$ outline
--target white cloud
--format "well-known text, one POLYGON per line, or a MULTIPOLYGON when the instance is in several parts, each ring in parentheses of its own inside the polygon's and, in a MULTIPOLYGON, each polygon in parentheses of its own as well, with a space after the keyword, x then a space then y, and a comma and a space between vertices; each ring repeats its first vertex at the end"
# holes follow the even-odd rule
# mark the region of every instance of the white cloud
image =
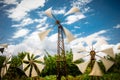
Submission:
MULTIPOLYGON (((40 32, 36 31, 32 33, 24 38, 24 39, 20 44, 14 45, 9 45, 8 50, 7 48, 8 52, 12 53, 12 55, 17 55, 19 51, 20 52, 24 52, 23 51, 29 52, 33 52, 35 54, 45 54, 45 51, 43 50, 46 50, 51 54, 53 55, 57 53, 57 33, 54 34, 48 37, 47 37, 42 41, 40 40, 38 34, 40 32), (39 50, 39 53, 36 53, 36 50, 38 52, 39 50)), ((70 47, 69 46, 65 44, 65 48, 66 50, 70 47)))
POLYGON ((85 40, 86 42, 89 46, 92 45, 92 42, 96 41, 100 42, 98 41, 103 39, 104 42, 105 40, 106 42, 107 38, 99 35, 103 34, 107 32, 106 30, 102 30, 100 31, 95 33, 91 35, 86 37, 85 40))
POLYGON ((87 7, 82 10, 83 13, 87 13, 87 12, 91 11, 91 8, 89 7, 87 7))
POLYGON ((63 9, 53 10, 54 15, 55 14, 65 14, 65 8, 61 8, 63 9))
POLYGON ((17 0, 3 0, 3 3, 8 4, 18 4, 17 0))
MULTIPOLYGON (((82 53, 80 54, 85 54, 86 52, 81 52, 82 51, 87 51, 87 52, 87 54, 90 50, 91 48, 92 50, 92 45, 84 46, 84 43, 90 43, 95 41, 97 42, 93 45, 93 49, 94 48, 97 53, 98 51, 97 55, 102 56, 100 57, 105 56, 107 55, 99 51, 104 50, 108 48, 113 48, 114 55, 116 53, 120 53, 120 48, 119 50, 120 46, 120 43, 114 44, 109 44, 107 41, 107 37, 104 36, 103 37, 104 33, 108 32, 104 30, 100 31, 96 33, 90 35, 86 37, 78 38, 76 40, 72 41, 72 43, 70 45, 73 51, 73 54, 76 53, 80 52, 82 53)), ((88 56, 87 58, 84 59, 88 60, 88 56)), ((97 59, 99 58, 97 57, 96 57, 97 59)))
POLYGON ((48 26, 47 22, 46 24, 47 17, 43 17, 42 19, 36 19, 33 21, 40 23, 35 27, 38 29, 42 28, 43 27, 46 29, 48 26))
POLYGON ((31 24, 35 22, 38 23, 40 23, 35 27, 38 28, 44 26, 46 23, 47 17, 42 16, 42 18, 40 19, 32 19, 28 17, 27 17, 23 19, 22 20, 21 22, 17 24, 13 24, 12 27, 24 27, 31 24))
POLYGON ((47 37, 46 38, 45 40, 41 41, 38 36, 38 31, 34 31, 36 32, 31 33, 29 36, 25 37, 23 41, 19 44, 15 45, 9 45, 7 49, 7 52, 12 54, 13 55, 17 55, 19 51, 20 52, 25 52, 23 51, 27 52, 31 52, 35 54, 40 54, 38 55, 43 54, 46 52, 44 52, 45 48, 48 52, 51 52, 55 54, 56 49, 56 45, 54 41, 52 40, 51 42, 51 37, 53 38, 54 34, 53 36, 47 37))
POLYGON ((49 39, 50 41, 55 42, 57 43, 57 39, 58 33, 54 33, 56 34, 50 36, 49 39))
POLYGON ((71 24, 81 19, 86 18, 86 16, 82 13, 86 13, 90 11, 92 9, 89 7, 83 7, 86 5, 91 2, 93 1, 91 0, 73 0, 71 6, 75 6, 79 8, 80 9, 80 13, 75 15, 71 15, 67 17, 66 22, 67 20, 66 24, 71 24))
POLYGON ((71 6, 75 6, 80 7, 84 6, 92 1, 93 0, 73 0, 72 4, 71 5, 71 6))
POLYGON ((114 50, 114 53, 120 53, 120 43, 119 43, 112 45, 114 50))
POLYGON ((120 24, 117 24, 117 25, 112 28, 115 28, 117 29, 120 28, 120 24))
POLYGON ((45 0, 34 0, 36 1, 32 0, 22 0, 20 4, 18 4, 16 8, 11 8, 13 9, 8 10, 9 18, 11 18, 16 21, 18 21, 30 15, 27 13, 30 12, 32 10, 36 9, 40 7, 43 7, 45 2, 45 0))
MULTIPOLYGON (((38 34, 40 32, 36 31, 32 33, 29 36, 25 37, 23 41, 19 44, 15 45, 10 45, 7 50, 14 55, 17 55, 19 51, 20 52, 27 51, 27 52, 31 52, 35 54, 45 54, 45 50, 44 52, 45 48, 50 54, 56 54, 57 52, 57 33, 54 34, 48 37, 47 37, 42 41, 39 39, 38 34)), ((73 52, 78 51, 80 49, 87 49, 89 50, 91 46, 84 47, 86 46, 83 45, 83 41, 85 42, 94 41, 96 40, 96 44, 92 46, 94 46, 94 49, 95 47, 98 51, 99 50, 109 47, 114 46, 117 48, 113 50, 116 52, 118 52, 118 46, 120 46, 120 43, 116 45, 112 45, 108 44, 106 40, 107 40, 105 36, 100 36, 103 34, 107 32, 108 31, 103 30, 101 31, 100 31, 96 33, 90 35, 86 37, 80 38, 77 39, 72 42, 70 43, 72 44, 66 44, 65 42, 65 46, 66 50, 67 50, 71 49, 69 48, 70 46, 73 50, 73 52)))
POLYGON ((23 51, 27 52, 31 52, 37 54, 40 54, 38 55, 42 54, 42 51, 39 50, 43 50, 41 44, 41 42, 38 36, 38 32, 34 32, 32 33, 28 36, 26 36, 22 42, 18 44, 14 45, 9 45, 7 49, 7 52, 13 54, 11 55, 16 55, 20 52, 25 52, 23 51), (38 51, 39 51, 40 52, 38 52, 38 51), (37 52, 37 53, 36 53, 36 52, 37 52))
POLYGON ((13 27, 23 27, 27 25, 32 24, 34 21, 30 18, 25 18, 25 20, 24 18, 20 24, 17 24, 11 26, 13 27))
POLYGON ((43 31, 46 30, 49 26, 49 24, 42 25, 40 24, 36 26, 39 31, 43 31))
MULTIPOLYGON (((102 46, 100 45, 108 44, 107 41, 107 37, 103 36, 100 36, 103 34, 107 32, 108 31, 102 30, 98 32, 97 32, 86 37, 79 38, 75 40, 71 43, 71 48, 74 48, 76 50, 75 48, 80 49, 82 47, 83 48, 87 48, 92 47, 92 43, 95 42, 96 42, 93 46, 96 48, 102 46), (85 45, 86 42, 86 45, 89 45, 87 46, 85 46, 85 45)), ((73 51, 74 51, 74 50, 73 49, 73 51)))
POLYGON ((44 23, 44 25, 47 19, 48 18, 44 16, 40 16, 43 18, 39 19, 35 19, 34 21, 42 24, 44 23))
POLYGON ((22 37, 28 34, 29 32, 29 30, 27 29, 20 29, 16 32, 15 32, 13 37, 11 38, 17 38, 22 37))
POLYGON ((89 24, 89 22, 85 22, 84 24, 89 24))
POLYGON ((75 34, 75 37, 77 37, 81 35, 83 33, 78 33, 80 34, 75 34))
POLYGON ((91 11, 92 9, 88 6, 86 5, 93 1, 94 0, 73 0, 71 4, 71 6, 75 6, 79 8, 82 13, 86 13, 91 11))
POLYGON ((73 28, 80 29, 80 27, 78 26, 76 26, 73 28))
POLYGON ((73 23, 86 17, 86 16, 81 13, 79 13, 77 14, 71 15, 66 18, 66 24, 72 24, 73 23))

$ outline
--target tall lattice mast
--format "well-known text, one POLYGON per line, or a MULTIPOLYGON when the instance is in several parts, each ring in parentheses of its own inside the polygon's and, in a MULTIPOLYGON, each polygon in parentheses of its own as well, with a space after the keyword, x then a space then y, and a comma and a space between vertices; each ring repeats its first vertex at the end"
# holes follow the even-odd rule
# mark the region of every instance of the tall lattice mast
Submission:
MULTIPOLYGON (((64 76, 66 77, 66 80, 67 80, 67 75, 66 60, 65 52, 64 43, 64 34, 67 38, 68 42, 72 41, 74 38, 73 36, 68 29, 67 29, 61 25, 59 20, 57 20, 55 16, 52 14, 51 9, 52 8, 50 8, 46 10, 45 13, 45 14, 51 18, 53 18, 55 20, 58 27, 57 26, 58 30, 58 34, 57 49, 57 61, 56 59, 57 65, 57 80, 61 80, 61 77, 64 76)), ((39 34, 40 39, 43 40, 48 34, 51 30, 52 29, 49 29, 40 33, 39 34)), ((77 7, 73 7, 64 15, 68 15, 76 12, 79 12, 79 9, 77 7)))
POLYGON ((62 26, 58 20, 56 20, 56 22, 58 25, 58 35, 57 48, 57 54, 58 54, 57 58, 56 62, 57 60, 57 80, 61 80, 61 77, 62 75, 66 77, 66 80, 67 80, 67 74, 66 61, 65 51, 64 44, 64 31, 62 26))

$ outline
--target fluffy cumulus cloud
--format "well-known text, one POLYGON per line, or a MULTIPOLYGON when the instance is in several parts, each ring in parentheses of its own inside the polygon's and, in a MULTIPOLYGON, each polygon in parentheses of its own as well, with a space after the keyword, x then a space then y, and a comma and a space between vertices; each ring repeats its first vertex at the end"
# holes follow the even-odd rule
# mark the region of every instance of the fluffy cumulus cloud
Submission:
POLYGON ((43 7, 45 2, 45 0, 34 0, 36 1, 32 0, 22 0, 19 4, 18 3, 16 7, 9 10, 8 11, 9 18, 11 18, 16 21, 18 21, 25 18, 27 15, 28 17, 28 12, 30 12, 32 10, 36 9, 40 7, 43 7))
MULTIPOLYGON (((84 56, 89 54, 89 52, 92 48, 92 44, 93 46, 93 48, 97 53, 98 51, 97 55, 102 56, 100 57, 105 56, 106 56, 106 54, 99 51, 101 51, 109 48, 113 48, 113 50, 114 54, 119 53, 120 53, 120 43, 114 44, 115 45, 111 44, 110 44, 106 41, 108 40, 107 37, 103 36, 105 32, 106 34, 107 31, 106 30, 102 30, 102 31, 97 32, 93 34, 89 35, 86 37, 79 38, 73 41, 70 45, 73 51, 73 55, 75 53, 79 53, 83 55, 84 53, 84 56)), ((86 60, 87 60, 91 57, 89 56, 83 58, 86 60)), ((96 56, 96 59, 98 59, 100 58, 96 56)))
POLYGON ((74 51, 74 48, 76 52, 76 49, 81 49, 90 48, 92 45, 97 48, 98 47, 102 45, 107 45, 108 43, 107 42, 107 38, 104 36, 100 36, 108 31, 105 30, 104 30, 97 32, 86 37, 79 38, 75 40, 71 43, 71 49, 72 47, 74 51))
POLYGON ((85 15, 81 13, 76 13, 78 14, 71 15, 66 18, 66 24, 71 24, 82 19, 86 17, 85 15))
MULTIPOLYGON (((40 55, 44 55, 45 54, 45 50, 46 50, 51 54, 56 54, 57 52, 57 33, 54 34, 48 37, 46 37, 42 42, 40 39, 38 35, 38 33, 40 32, 36 31, 34 32, 28 36, 26 37, 25 38, 22 42, 16 45, 9 45, 7 49, 7 52, 13 54, 11 55, 16 55, 19 53, 17 52, 22 52, 24 51, 29 52, 40 55)), ((70 50, 68 49, 72 48, 73 52, 80 51, 86 49, 86 50, 90 50, 90 49, 92 45, 92 43, 90 43, 96 41, 94 45, 93 43, 93 47, 97 50, 99 51, 100 50, 106 49, 107 48, 112 47, 114 48, 114 52, 116 53, 120 52, 120 49, 117 49, 120 47, 120 43, 116 44, 117 45, 112 45, 108 44, 107 39, 108 38, 102 35, 107 32, 106 30, 102 30, 98 32, 97 32, 86 37, 84 37, 76 39, 69 44, 65 42, 65 46, 66 50, 70 50), (86 46, 85 43, 88 44, 90 44, 86 46)))
POLYGON ((28 34, 30 30, 26 29, 20 29, 15 32, 13 37, 11 38, 18 38, 23 37, 28 34))
POLYGON ((84 18, 86 18, 86 16, 82 13, 86 13, 90 11, 92 9, 89 7, 82 7, 84 6, 91 2, 93 0, 73 0, 72 4, 70 5, 73 6, 77 6, 80 10, 80 12, 76 14, 68 16, 66 19, 66 24, 71 24, 84 18))
POLYGON ((84 6, 92 1, 93 0, 73 0, 72 4, 71 5, 71 6, 75 6, 80 7, 84 6))
POLYGON ((16 45, 9 45, 7 49, 7 53, 11 53, 12 55, 16 55, 20 52, 25 52, 23 51, 27 52, 39 54, 42 54, 40 50, 43 50, 41 44, 41 42, 38 36, 38 32, 34 32, 30 35, 25 37, 25 39, 20 43, 16 45))
POLYGON ((117 24, 117 25, 112 28, 115 28, 117 29, 120 28, 120 24, 117 24))
MULTIPOLYGON (((42 31, 47 29, 47 28, 51 26, 47 23, 47 17, 43 16, 43 14, 40 14, 42 11, 39 14, 40 18, 41 19, 31 19, 29 16, 29 12, 36 9, 40 7, 43 7, 45 3, 45 0, 21 0, 18 4, 17 0, 4 0, 4 3, 7 4, 16 4, 16 7, 15 7, 11 9, 7 10, 8 14, 8 17, 15 21, 20 21, 20 24, 16 24, 11 26, 13 27, 17 27, 18 30, 15 32, 12 38, 14 39, 17 38, 24 37, 24 40, 20 43, 16 45, 9 45, 7 49, 8 53, 10 53, 17 56, 18 52, 24 52, 22 51, 31 52, 37 54, 45 54, 44 50, 46 50, 50 53, 51 53, 55 54, 57 50, 57 33, 54 34, 48 37, 46 37, 42 42, 39 38, 38 33, 42 31), (35 23, 33 22, 37 22, 38 23, 35 28, 38 30, 30 34, 27 34, 31 31, 28 29, 24 27, 27 25, 35 23)), ((73 50, 73 52, 82 50, 86 49, 90 49, 93 43, 93 47, 94 47, 99 50, 110 47, 113 47, 115 53, 120 52, 120 43, 119 43, 115 45, 111 45, 107 42, 108 38, 105 36, 103 35, 108 32, 105 30, 101 30, 101 31, 94 33, 85 37, 79 38, 76 39, 69 44, 66 42, 65 42, 65 46, 66 50, 70 49, 71 47, 73 50)), ((90 12, 88 11, 92 9, 89 7, 81 7, 84 6, 91 2, 93 0, 73 0, 71 6, 76 6, 83 10, 80 10, 82 11, 68 16, 66 16, 65 23, 69 25, 74 23, 86 17, 83 13, 90 12)), ((64 7, 64 8, 56 10, 53 10, 53 13, 56 14, 65 14, 66 7, 64 7)), ((120 28, 120 24, 118 24, 118 25, 113 28, 120 28)), ((81 28, 78 26, 73 27, 77 29, 81 28)), ((76 34, 76 36, 82 35, 80 34, 76 34)), ((64 40, 66 41, 66 39, 64 40)))
MULTIPOLYGON (((25 38, 22 42, 16 45, 9 45, 7 49, 7 52, 13 54, 11 55, 16 55, 20 52, 25 52, 23 51, 28 52, 29 52, 40 55, 40 54, 43 55, 45 54, 45 50, 46 50, 52 55, 56 54, 57 52, 57 33, 54 34, 50 36, 45 38, 45 39, 41 41, 38 35, 38 33, 40 32, 36 31, 34 32, 28 36, 26 37, 25 38)), ((66 50, 71 49, 68 47, 70 46, 65 44, 65 48, 66 50)))
POLYGON ((53 10, 53 13, 56 14, 65 14, 65 11, 66 7, 62 8, 56 10, 53 10))
POLYGON ((8 4, 18 4, 17 0, 3 0, 3 3, 8 4))
POLYGON ((20 24, 16 24, 11 26, 14 27, 23 27, 27 25, 31 24, 35 21, 30 18, 26 18, 22 20, 20 24))

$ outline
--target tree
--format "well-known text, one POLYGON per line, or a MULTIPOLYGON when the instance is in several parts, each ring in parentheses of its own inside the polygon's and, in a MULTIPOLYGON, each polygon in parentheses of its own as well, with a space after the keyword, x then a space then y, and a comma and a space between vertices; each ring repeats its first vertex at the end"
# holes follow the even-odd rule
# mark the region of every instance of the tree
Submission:
POLYGON ((21 78, 21 76, 24 76, 25 78, 25 75, 23 71, 19 68, 22 63, 22 60, 23 58, 26 54, 26 52, 21 52, 23 53, 19 53, 17 56, 13 56, 11 62, 9 63, 11 63, 10 67, 7 72, 7 73, 3 78, 3 80, 6 79, 12 80, 16 80, 17 78, 21 78), (22 56, 22 57, 21 58, 21 56, 22 56), (13 76, 14 76, 14 77, 13 78, 13 76))
POLYGON ((106 57, 110 60, 114 61, 115 62, 113 66, 112 65, 111 70, 110 68, 108 72, 120 73, 120 53, 116 53, 115 55, 115 59, 108 57, 106 57))
MULTIPOLYGON (((50 75, 56 75, 56 71, 57 67, 56 69, 56 63, 57 55, 52 55, 54 56, 50 55, 51 54, 46 51, 45 61, 44 65, 45 63, 45 67, 42 73, 43 76, 50 75)), ((78 68, 73 62, 73 54, 71 49, 70 51, 66 51, 66 59, 67 69, 67 73, 68 75, 72 75, 75 76, 80 74, 80 72, 78 68)), ((79 63, 83 61, 84 60, 79 60, 75 63, 79 63)))

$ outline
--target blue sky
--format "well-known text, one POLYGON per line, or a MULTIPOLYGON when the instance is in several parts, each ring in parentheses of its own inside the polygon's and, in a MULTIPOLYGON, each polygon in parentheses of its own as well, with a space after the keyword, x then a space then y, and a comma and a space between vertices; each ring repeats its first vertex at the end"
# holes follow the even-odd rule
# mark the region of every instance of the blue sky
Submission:
MULTIPOLYGON (((32 47, 28 49, 24 48, 24 49, 28 50, 32 48, 41 49, 45 48, 53 50, 56 49, 56 45, 51 44, 56 42, 56 28, 54 29, 44 41, 39 40, 37 35, 38 33, 50 28, 54 25, 55 21, 44 14, 44 11, 49 8, 52 7, 52 11, 56 18, 60 20, 63 26, 64 26, 70 30, 76 38, 70 45, 70 47, 72 43, 72 47, 74 46, 78 46, 77 43, 81 45, 81 42, 92 43, 90 42, 96 41, 97 43, 96 45, 108 44, 109 45, 118 45, 120 42, 120 37, 119 39, 120 31, 120 1, 118 0, 0 0, 0 37, 4 38, 0 41, 0 43, 7 43, 13 46, 17 46, 19 45, 20 47, 25 45, 29 46, 33 46, 32 47), (63 15, 72 7, 75 6, 79 8, 80 12, 66 16, 63 15), (51 43, 50 46, 53 46, 51 47, 53 48, 49 47, 47 43, 51 43)), ((85 45, 83 44, 82 44, 83 47, 85 45)), ((22 50, 24 50, 23 49, 19 48, 22 50)))

